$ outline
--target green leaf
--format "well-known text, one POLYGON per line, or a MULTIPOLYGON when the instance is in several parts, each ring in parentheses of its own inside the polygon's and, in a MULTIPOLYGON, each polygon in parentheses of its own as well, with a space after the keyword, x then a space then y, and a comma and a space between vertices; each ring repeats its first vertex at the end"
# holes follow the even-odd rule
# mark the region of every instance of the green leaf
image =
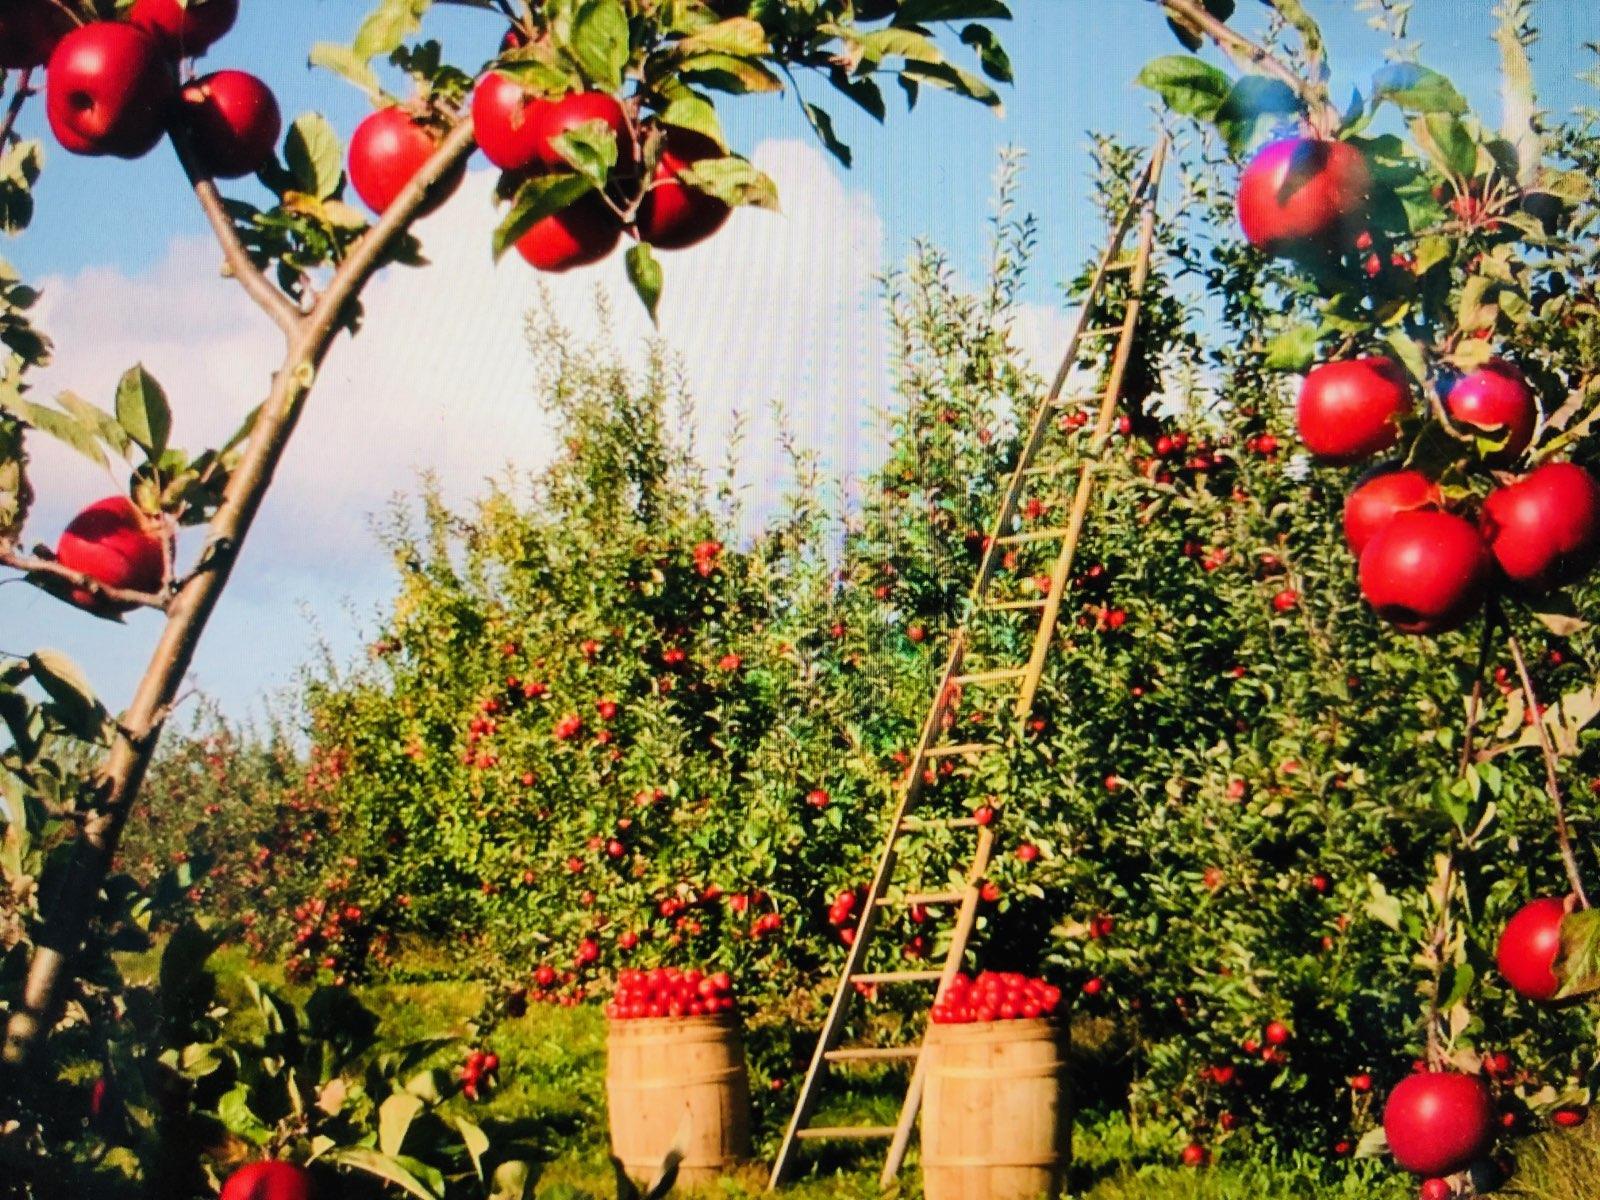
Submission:
POLYGON ((692 93, 687 93, 674 98, 660 114, 659 118, 663 124, 690 130, 709 138, 722 148, 727 149, 727 143, 714 106, 707 100, 692 93))
POLYGON ((960 34, 960 42, 978 51, 980 66, 988 77, 1002 83, 1014 82, 1014 70, 1009 56, 993 30, 986 26, 977 24, 969 24, 963 28, 960 34))
POLYGON ((747 160, 733 156, 701 159, 678 173, 678 177, 693 187, 714 196, 730 206, 754 206, 778 212, 779 206, 776 186, 772 180, 747 160))
POLYGON ((424 1101, 415 1095, 401 1090, 388 1096, 379 1108, 379 1148, 385 1155, 398 1156, 402 1151, 407 1133, 417 1116, 423 1112, 425 1107, 424 1101))
POLYGON ((464 1118, 458 1117, 454 1119, 456 1127, 462 1138, 463 1144, 473 1164, 474 1170, 479 1180, 483 1180, 483 1159, 491 1149, 490 1139, 480 1126, 464 1118))
POLYGON ((657 319, 657 311, 663 288, 663 272, 648 244, 641 242, 630 248, 625 257, 625 264, 629 280, 654 323, 657 319))
POLYGON ((69 391, 58 394, 56 400, 58 405, 86 426, 92 427, 103 441, 117 453, 125 456, 132 443, 127 430, 109 413, 69 391))
POLYGON ((1561 922, 1560 931, 1561 947, 1553 969, 1561 982, 1558 999, 1586 995, 1600 990, 1600 910, 1590 909, 1568 913, 1561 922))
POLYGON ((78 666, 67 655, 52 649, 40 649, 28 657, 28 662, 32 676, 54 703, 56 713, 69 730, 83 739, 97 741, 102 738, 111 718, 95 696, 92 687, 78 666))
POLYGON ((568 129, 550 142, 563 159, 598 190, 605 187, 618 160, 618 146, 615 132, 604 120, 594 119, 568 129))
POLYGON ((0 411, 8 414, 26 426, 55 438, 78 452, 101 468, 109 467, 101 440, 94 429, 67 413, 33 404, 5 391, 0 389, 0 411))
POLYGON ((1411 127, 1414 138, 1427 155, 1447 173, 1469 178, 1476 170, 1478 145, 1465 125, 1457 116, 1444 112, 1429 112, 1413 122, 1411 127))
POLYGON ((1008 20, 1012 15, 1007 5, 997 0, 905 0, 894 15, 894 23, 900 25, 918 25, 946 21, 995 19, 1008 20))
POLYGON ((367 62, 376 57, 386 57, 401 46, 406 38, 420 29, 422 16, 431 5, 431 0, 382 0, 378 8, 368 15, 358 30, 351 49, 356 58, 367 62))
POLYGON ((1449 1010, 1466 998, 1476 980, 1476 973, 1470 965, 1463 962, 1455 965, 1448 981, 1448 987, 1444 988, 1440 1004, 1441 1010, 1449 1010))
POLYGON ((1427 367, 1426 358, 1421 345, 1412 337, 1398 329, 1392 329, 1387 332, 1385 339, 1413 380, 1421 384, 1427 384, 1427 367))
POLYGON ((1280 81, 1261 76, 1247 75, 1237 80, 1229 90, 1212 117, 1234 155, 1244 154, 1263 132, 1283 117, 1301 112, 1300 100, 1289 87, 1280 81))
POLYGON ((307 113, 296 119, 290 127, 284 146, 286 164, 298 190, 321 200, 330 199, 338 190, 343 178, 342 153, 340 139, 329 122, 319 114, 307 113))
POLYGON ((782 81, 768 69, 755 61, 718 53, 705 53, 683 60, 677 69, 682 77, 699 81, 702 85, 735 94, 778 92, 782 90, 782 81))
POLYGON ((1389 100, 1405 111, 1417 113, 1435 112, 1461 114, 1468 110, 1467 103, 1449 79, 1435 71, 1412 63, 1393 63, 1380 68, 1373 77, 1372 92, 1374 104, 1389 100))
POLYGON ((1146 65, 1136 78, 1138 84, 1156 91, 1173 112, 1209 120, 1215 116, 1232 90, 1228 76, 1215 67, 1191 55, 1172 55, 1159 58, 1146 65))
POLYGON ((844 167, 848 168, 852 165, 853 157, 850 148, 838 136, 834 128, 831 116, 826 110, 807 102, 802 102, 805 113, 812 128, 825 147, 844 167))
POLYGON ((622 76, 630 57, 630 38, 627 12, 619 0, 584 0, 573 15, 566 45, 577 65, 590 82, 608 91, 617 91, 622 83, 622 76))
POLYGON ((747 17, 736 17, 700 28, 677 44, 678 52, 684 56, 704 52, 718 52, 744 57, 759 57, 771 51, 765 30, 759 22, 747 17))
POLYGON ((413 1159, 387 1155, 365 1147, 346 1147, 331 1151, 323 1157, 322 1161, 355 1169, 395 1185, 419 1200, 445 1200, 445 1180, 437 1170, 413 1159))
POLYGON ((1319 329, 1313 325, 1301 325, 1280 334, 1270 342, 1267 348, 1264 364, 1267 369, 1296 373, 1303 372, 1309 368, 1314 358, 1319 337, 1319 329))
POLYGON ((362 58, 349 47, 338 43, 319 42, 313 45, 309 54, 310 65, 331 71, 363 91, 375 104, 383 95, 381 84, 369 61, 362 58))
POLYGON ((119 382, 116 393, 116 417, 129 439, 142 448, 150 459, 156 460, 165 452, 171 429, 171 412, 165 391, 140 363, 127 371, 119 382))
POLYGON ((526 181, 518 191, 506 216, 494 232, 492 246, 494 258, 498 260, 539 221, 564 209, 594 190, 592 182, 584 176, 574 173, 537 176, 526 181))
POLYGON ((491 1189, 488 1200, 526 1200, 531 1195, 534 1178, 533 1172, 527 1163, 520 1161, 510 1161, 501 1164, 495 1169, 491 1181, 491 1189))
POLYGON ((253 1112, 250 1101, 250 1090, 245 1084, 239 1083, 221 1096, 216 1107, 216 1115, 230 1132, 256 1145, 263 1145, 271 1138, 271 1129, 253 1112))

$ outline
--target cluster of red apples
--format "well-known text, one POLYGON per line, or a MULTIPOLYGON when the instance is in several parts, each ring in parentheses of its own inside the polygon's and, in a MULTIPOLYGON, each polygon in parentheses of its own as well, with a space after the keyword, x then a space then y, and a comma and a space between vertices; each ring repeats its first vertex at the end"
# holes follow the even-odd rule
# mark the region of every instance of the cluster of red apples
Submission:
POLYGON ((311 1175, 303 1167, 280 1160, 265 1160, 250 1163, 233 1172, 223 1186, 218 1200, 313 1200, 317 1193, 311 1175))
MULTIPOLYGON (((651 181, 642 180, 640 149, 647 133, 624 103, 606 92, 582 90, 551 98, 527 89, 508 71, 490 70, 478 82, 471 105, 476 140, 487 158, 503 172, 498 194, 513 195, 532 178, 572 172, 558 145, 562 136, 598 121, 616 138, 617 158, 610 189, 589 192, 573 203, 535 222, 514 244, 525 261, 542 271, 561 272, 602 261, 615 249, 625 231, 657 249, 682 249, 706 240, 722 226, 731 211, 724 202, 687 184, 680 176, 700 160, 722 157, 723 151, 711 138, 677 127, 668 131, 651 181)), ((350 143, 349 175, 356 192, 375 212, 384 213, 437 149, 441 131, 428 114, 399 105, 376 111, 356 128, 350 143)), ((424 213, 443 203, 461 182, 459 170, 436 185, 424 205, 424 213)), ((524 43, 521 33, 508 33, 504 49, 514 50, 524 43)))
POLYGON ((52 0, 13 0, 0 15, 0 67, 23 70, 46 66, 46 112, 52 132, 63 147, 74 154, 134 159, 148 153, 170 129, 184 131, 198 167, 209 176, 235 179, 256 172, 271 155, 281 128, 280 110, 272 93, 261 80, 243 71, 225 70, 180 82, 177 63, 203 54, 234 25, 240 0, 135 0, 122 20, 79 23, 52 0))
MULTIPOLYGON (((1579 464, 1551 462, 1511 476, 1534 437, 1540 413, 1536 395, 1517 366, 1502 358, 1494 359, 1443 384, 1440 406, 1457 433, 1493 445, 1481 462, 1493 471, 1494 486, 1480 503, 1452 502, 1430 474, 1394 463, 1380 465, 1359 482, 1347 499, 1344 520, 1347 542, 1358 559, 1361 592, 1377 613, 1404 633, 1431 634, 1458 628, 1473 616, 1498 586, 1537 595, 1576 582, 1600 558, 1600 484, 1579 464)), ((1266 252, 1303 261, 1334 258, 1371 242, 1365 227, 1374 185, 1361 150, 1345 142, 1287 138, 1264 147, 1243 172, 1238 203, 1241 225, 1250 243, 1266 252)), ((1318 364, 1305 377, 1298 404, 1299 433, 1308 450, 1323 463, 1362 464, 1396 445, 1416 403, 1406 370, 1391 358, 1374 355, 1318 364)))
MULTIPOLYGON (((1479 442, 1492 485, 1482 501, 1452 500, 1435 477, 1399 463, 1379 466, 1358 483, 1346 501, 1343 531, 1358 561, 1361 592, 1378 614, 1406 633, 1437 633, 1457 628, 1471 618, 1498 587, 1532 597, 1578 581, 1600 558, 1600 485, 1584 466, 1549 461, 1517 475, 1516 469, 1534 440, 1540 414, 1536 395, 1514 363, 1493 357, 1479 367, 1445 382, 1437 405, 1457 433, 1479 442)), ((1372 248, 1366 226, 1375 184, 1360 149, 1343 142, 1290 137, 1264 147, 1242 174, 1238 208, 1243 232, 1255 248, 1302 262, 1327 261, 1372 248)), ((1424 1068, 1401 1082, 1388 1097, 1382 1119, 1389 1146, 1399 1166, 1423 1178, 1424 1200, 1444 1200, 1456 1193, 1450 1178, 1487 1155, 1497 1127, 1496 1105, 1482 1075, 1424 1068)), ((1388 357, 1368 356, 1316 365, 1304 379, 1297 411, 1300 437, 1314 457, 1331 464, 1357 465, 1395 446, 1415 405, 1411 382, 1403 366, 1388 357)), ((1499 971, 1514 991, 1535 1002, 1554 1002, 1563 986, 1555 970, 1568 901, 1544 897, 1525 906, 1508 923, 1496 948, 1499 971)))
POLYGON ((959 972, 931 1011, 932 1022, 944 1025, 1052 1018, 1063 996, 1060 989, 1044 980, 1012 972, 983 971, 975 977, 959 972))
POLYGON ((697 969, 657 968, 648 970, 625 969, 619 972, 615 997, 604 1009, 611 1020, 631 1020, 715 1016, 734 1013, 737 1004, 731 977, 727 972, 706 973, 697 969))

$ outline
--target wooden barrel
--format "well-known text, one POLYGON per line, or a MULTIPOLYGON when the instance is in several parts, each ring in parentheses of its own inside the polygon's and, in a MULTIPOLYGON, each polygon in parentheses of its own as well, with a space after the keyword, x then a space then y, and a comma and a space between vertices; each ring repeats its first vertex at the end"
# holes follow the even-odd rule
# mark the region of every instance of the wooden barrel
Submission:
POLYGON ((635 1180, 653 1181, 682 1128, 685 1137, 679 1179, 686 1186, 715 1180, 751 1154, 749 1077, 737 1018, 728 1014, 701 1017, 613 1020, 609 1024, 607 1083, 612 1150, 635 1180))
POLYGON ((1068 1034, 1053 1021, 1040 1019, 935 1025, 927 1046, 926 1080, 921 1119, 922 1163, 926 1200, 1054 1200, 1061 1193, 1070 1152, 1071 1123, 1066 1104, 1064 1050, 1068 1034))

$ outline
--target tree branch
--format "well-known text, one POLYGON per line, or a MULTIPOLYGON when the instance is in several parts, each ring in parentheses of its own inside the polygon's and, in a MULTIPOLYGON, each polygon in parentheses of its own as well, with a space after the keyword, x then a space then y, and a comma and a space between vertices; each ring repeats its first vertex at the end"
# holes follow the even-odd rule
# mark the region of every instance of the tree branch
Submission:
POLYGON ((228 272, 288 337, 295 333, 301 314, 291 300, 269 281, 250 258, 214 182, 198 164, 183 129, 175 127, 170 137, 180 162, 223 253, 228 272))
POLYGON ((1519 642, 1514 633, 1508 633, 1508 644, 1519 678, 1530 717, 1538 738, 1545 765, 1545 787, 1553 806, 1558 845, 1573 894, 1583 910, 1590 908, 1569 832, 1558 774, 1558 762, 1519 642))
POLYGON ((0 127, 0 149, 2 149, 16 136, 15 127, 22 109, 29 98, 37 93, 32 86, 32 68, 23 71, 11 100, 6 111, 3 123, 0 127))
POLYGON ((1341 115, 1329 100, 1325 87, 1306 80, 1264 47, 1234 30, 1211 15, 1199 0, 1156 0, 1168 13, 1200 29, 1218 45, 1241 69, 1258 71, 1278 80, 1290 88, 1306 107, 1312 127, 1323 136, 1331 135, 1340 123, 1341 115))
POLYGON ((31 576, 48 576, 87 592, 94 597, 119 605, 150 608, 165 611, 169 600, 164 595, 111 587, 81 572, 70 569, 54 559, 19 554, 14 551, 0 552, 0 565, 21 571, 31 576))

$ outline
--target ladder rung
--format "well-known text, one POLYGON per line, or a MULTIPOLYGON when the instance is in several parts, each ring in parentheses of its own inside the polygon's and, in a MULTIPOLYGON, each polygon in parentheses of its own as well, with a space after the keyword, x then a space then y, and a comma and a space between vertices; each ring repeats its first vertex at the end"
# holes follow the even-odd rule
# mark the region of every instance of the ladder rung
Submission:
POLYGON ((897 899, 890 897, 881 897, 875 902, 882 907, 902 907, 956 904, 961 902, 966 894, 962 891, 923 893, 909 893, 897 899))
POLYGON ((1049 529, 1026 531, 1021 533, 1005 535, 994 540, 1000 545, 1009 545, 1061 539, 1070 531, 1065 527, 1055 527, 1049 529))
POLYGON ((1105 269, 1107 274, 1111 273, 1132 270, 1137 264, 1137 257, 1124 259, 1107 265, 1105 269))
POLYGON ((829 1051, 823 1056, 828 1062, 869 1062, 914 1060, 920 1055, 920 1048, 916 1046, 904 1046, 888 1048, 846 1048, 829 1051))
POLYGON ((942 972, 937 970, 929 971, 894 971, 856 974, 850 977, 850 983, 857 984, 909 983, 924 982, 935 982, 942 978, 942 972))
POLYGON ((1103 393, 1090 393, 1071 396, 1062 395, 1051 402, 1057 407, 1071 407, 1099 401, 1103 399, 1103 393))
MULTIPOLYGON (((1013 668, 958 675, 951 680, 952 684, 969 685, 1004 681, 1024 676, 1027 672, 1026 668, 1013 668)), ((1029 604, 1035 603, 1029 600, 1029 604)))
POLYGON ((934 818, 930 819, 911 817, 903 818, 899 831, 901 833, 909 833, 932 829, 975 828, 980 823, 973 817, 954 818, 934 818))
POLYGON ((940 758, 989 753, 1002 749, 999 743, 953 743, 929 748, 924 752, 926 758, 940 758))
POLYGON ((1048 475, 1055 474, 1072 469, 1075 464, 1069 463, 1056 463, 1039 466, 1031 466, 1024 469, 1022 473, 1026 476, 1048 475))
POLYGON ((1086 338, 1096 338, 1123 333, 1123 324, 1090 328, 1084 331, 1081 337, 1086 338))
POLYGON ((811 1140, 828 1139, 866 1139, 891 1138, 897 1130, 894 1126, 818 1126, 795 1131, 795 1136, 801 1139, 811 1140))
POLYGON ((1020 600, 996 602, 982 606, 987 611, 1012 611, 1043 608, 1048 602, 1046 598, 1020 600))

